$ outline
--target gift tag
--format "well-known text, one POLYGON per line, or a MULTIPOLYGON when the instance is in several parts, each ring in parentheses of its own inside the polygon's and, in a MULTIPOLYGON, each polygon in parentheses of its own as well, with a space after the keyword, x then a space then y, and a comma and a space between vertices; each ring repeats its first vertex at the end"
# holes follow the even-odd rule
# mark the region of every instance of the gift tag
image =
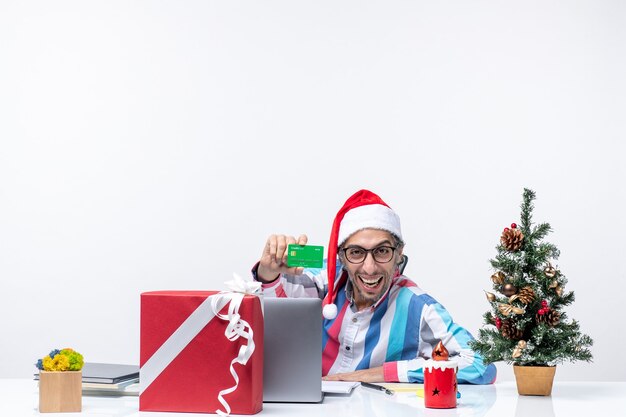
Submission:
POLYGON ((294 267, 323 268, 323 246, 289 244, 288 248, 287 267, 294 267))

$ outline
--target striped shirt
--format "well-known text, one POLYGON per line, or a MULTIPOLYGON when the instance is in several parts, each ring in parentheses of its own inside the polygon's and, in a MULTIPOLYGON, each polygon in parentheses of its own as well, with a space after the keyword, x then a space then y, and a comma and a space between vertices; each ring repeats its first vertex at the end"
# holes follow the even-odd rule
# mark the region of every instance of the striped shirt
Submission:
MULTIPOLYGON (((457 379, 459 383, 486 384, 495 382, 496 369, 493 364, 485 365, 481 356, 470 349, 467 343, 473 339, 468 331, 454 322, 445 308, 405 276, 400 275, 393 278, 389 289, 379 301, 371 307, 358 311, 352 303, 350 280, 335 280, 346 282, 338 291, 336 301, 338 313, 334 320, 323 319, 323 375, 342 373, 382 366, 386 382, 423 382, 423 364, 428 359, 437 343, 441 340, 450 354, 450 360, 455 360, 458 365, 457 379)), ((305 269, 302 275, 281 274, 278 279, 262 286, 264 296, 287 297, 324 297, 327 286, 326 264, 322 269, 305 269)), ((338 264, 337 277, 343 272, 338 264)), ((255 277, 257 266, 252 270, 255 277)))

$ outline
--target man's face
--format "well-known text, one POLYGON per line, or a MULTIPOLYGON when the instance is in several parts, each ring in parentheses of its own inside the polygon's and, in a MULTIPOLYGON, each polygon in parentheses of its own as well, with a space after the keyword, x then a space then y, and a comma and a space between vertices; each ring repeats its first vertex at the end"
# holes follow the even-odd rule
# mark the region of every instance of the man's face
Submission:
POLYGON ((389 262, 380 262, 387 259, 390 248, 396 248, 397 244, 390 232, 374 229, 364 229, 351 235, 342 246, 342 262, 348 274, 353 287, 354 300, 358 310, 371 306, 377 302, 385 293, 388 289, 402 255, 402 247, 393 250, 389 262), (350 253, 353 259, 363 255, 364 250, 375 250, 365 253, 365 259, 359 263, 350 263, 350 253), (374 256, 380 260, 374 260, 374 256))

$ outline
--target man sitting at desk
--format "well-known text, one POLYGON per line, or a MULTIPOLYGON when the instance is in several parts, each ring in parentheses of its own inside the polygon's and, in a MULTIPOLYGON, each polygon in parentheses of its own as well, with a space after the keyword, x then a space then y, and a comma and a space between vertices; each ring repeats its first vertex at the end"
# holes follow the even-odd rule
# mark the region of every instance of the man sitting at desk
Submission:
POLYGON ((469 332, 454 322, 444 307, 401 273, 403 243, 399 217, 378 195, 363 189, 349 198, 337 214, 331 232, 326 269, 289 268, 286 264, 288 243, 307 244, 307 235, 301 235, 297 240, 292 236, 273 235, 268 238, 261 259, 252 270, 254 278, 262 283, 264 296, 289 297, 318 297, 323 299, 324 323, 322 373, 323 379, 372 382, 423 382, 423 363, 430 358, 434 347, 440 339, 458 365, 458 383, 488 384, 494 382, 497 370, 493 364, 485 366, 481 356, 469 349, 468 342, 473 339, 469 332))

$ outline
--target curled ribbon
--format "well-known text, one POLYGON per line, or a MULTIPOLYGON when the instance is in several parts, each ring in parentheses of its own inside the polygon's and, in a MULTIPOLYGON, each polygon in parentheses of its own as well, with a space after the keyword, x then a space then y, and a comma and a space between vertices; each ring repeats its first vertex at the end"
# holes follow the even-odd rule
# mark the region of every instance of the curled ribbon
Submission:
POLYGON ((237 373, 234 368, 235 362, 245 366, 255 350, 255 345, 253 339, 253 331, 248 322, 242 319, 239 313, 239 308, 246 294, 255 294, 260 288, 261 284, 257 282, 245 282, 238 274, 234 274, 234 279, 225 283, 233 292, 221 292, 215 295, 211 301, 211 308, 216 317, 229 322, 224 333, 227 339, 232 342, 241 337, 247 340, 247 344, 241 346, 238 355, 230 362, 230 372, 235 382, 235 384, 229 388, 219 391, 218 399, 226 411, 216 410, 216 413, 221 416, 230 416, 231 408, 224 396, 235 391, 239 384, 239 378, 237 373), (227 314, 220 314, 221 306, 224 305, 223 299, 225 298, 230 301, 227 314))

